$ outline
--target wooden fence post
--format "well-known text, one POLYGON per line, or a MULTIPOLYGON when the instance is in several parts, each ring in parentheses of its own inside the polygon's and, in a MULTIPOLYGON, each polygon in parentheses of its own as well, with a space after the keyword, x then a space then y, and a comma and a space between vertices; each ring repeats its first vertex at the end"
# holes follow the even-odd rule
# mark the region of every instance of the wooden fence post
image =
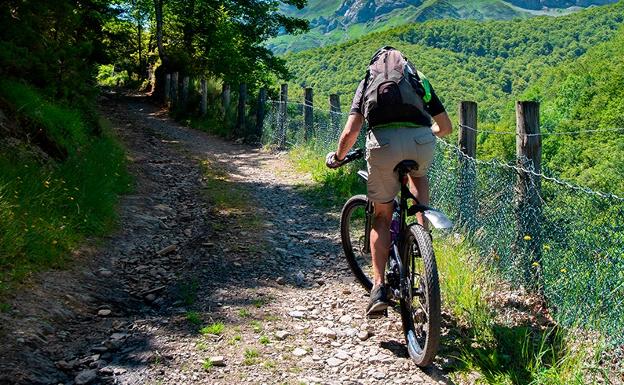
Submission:
POLYGON ((280 100, 278 120, 278 144, 279 148, 284 148, 286 144, 286 138, 288 123, 288 116, 287 112, 288 102, 288 84, 281 84, 280 100))
POLYGON ((541 174, 541 140, 539 120, 539 102, 519 101, 516 105, 517 132, 516 141, 517 167, 531 172, 518 171, 517 178, 515 203, 517 227, 516 252, 517 263, 524 274, 525 284, 534 289, 541 290, 541 256, 542 252, 541 229, 542 214, 541 199, 541 177, 536 174, 541 174))
POLYGON ((205 78, 201 78, 201 98, 200 111, 202 116, 205 116, 207 113, 207 81, 205 78))
POLYGON ((242 138, 245 134, 246 128, 246 118, 245 109, 247 101, 247 87, 246 83, 242 83, 239 85, 238 106, 237 118, 236 131, 236 135, 242 138))
POLYGON ((459 207, 459 219, 462 224, 466 226, 468 230, 475 230, 477 207, 477 201, 475 193, 476 183, 476 164, 472 160, 466 157, 476 158, 477 116, 477 103, 470 101, 462 101, 459 106, 459 119, 460 119, 458 144, 461 151, 465 156, 459 154, 460 171, 458 187, 459 207))
POLYGON ((259 91, 257 108, 256 115, 256 134, 257 138, 261 139, 262 137, 264 124, 265 114, 265 108, 267 97, 267 91, 265 88, 261 88, 259 91))
POLYGON ((178 103, 178 96, 179 76, 178 72, 174 72, 172 75, 171 82, 171 99, 172 107, 177 107, 178 103))
POLYGON ((312 138, 314 134, 313 119, 313 88, 305 88, 303 114, 304 112, 304 138, 306 141, 312 138))
POLYGON ((165 77, 165 87, 164 94, 165 104, 169 107, 170 107, 171 93, 171 74, 166 74, 165 77))
POLYGON ((332 132, 340 131, 340 116, 341 110, 339 96, 338 94, 331 94, 329 98, 330 104, 330 112, 331 128, 332 132))
POLYGON ((222 92, 221 96, 222 100, 222 106, 224 111, 227 112, 229 108, 230 104, 231 97, 230 90, 230 85, 226 83, 225 82, 222 86, 222 92))
POLYGON ((190 80, 188 76, 184 76, 183 78, 182 85, 182 93, 181 97, 182 101, 181 103, 184 109, 187 107, 189 91, 189 82, 190 80))

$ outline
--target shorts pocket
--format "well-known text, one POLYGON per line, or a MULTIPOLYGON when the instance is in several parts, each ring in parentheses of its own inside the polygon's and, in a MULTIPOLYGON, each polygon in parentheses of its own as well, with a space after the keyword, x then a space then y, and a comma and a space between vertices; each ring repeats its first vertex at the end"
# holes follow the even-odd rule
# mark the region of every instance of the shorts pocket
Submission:
POLYGON ((435 137, 432 132, 425 132, 421 134, 414 137, 414 141, 418 144, 426 144, 431 143, 435 141, 435 137))
POLYGON ((385 136, 380 132, 375 132, 371 131, 367 133, 366 146, 366 150, 378 149, 383 148, 389 146, 390 142, 390 138, 385 136))

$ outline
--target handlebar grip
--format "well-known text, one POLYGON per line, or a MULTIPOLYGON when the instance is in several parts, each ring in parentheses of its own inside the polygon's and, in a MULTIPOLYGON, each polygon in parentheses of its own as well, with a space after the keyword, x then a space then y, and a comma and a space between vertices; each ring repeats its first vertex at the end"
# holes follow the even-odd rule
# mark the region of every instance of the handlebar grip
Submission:
POLYGON ((360 159, 364 157, 364 150, 359 148, 358 148, 347 153, 347 154, 342 162, 341 166, 343 166, 358 159, 360 159))

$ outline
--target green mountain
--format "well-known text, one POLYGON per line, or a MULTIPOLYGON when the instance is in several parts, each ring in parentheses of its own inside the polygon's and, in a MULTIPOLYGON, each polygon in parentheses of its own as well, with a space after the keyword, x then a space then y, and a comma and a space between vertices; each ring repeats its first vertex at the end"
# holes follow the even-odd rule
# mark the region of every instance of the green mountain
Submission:
POLYGON ((505 20, 528 17, 538 14, 560 15, 574 11, 586 6, 599 5, 616 2, 618 0, 596 0, 574 1, 546 0, 515 0, 508 2, 496 0, 461 1, 457 0, 311 0, 304 9, 298 10, 294 7, 288 7, 283 10, 290 16, 299 17, 309 20, 311 29, 308 33, 298 36, 283 35, 269 41, 268 45, 274 52, 281 53, 289 51, 297 51, 346 41, 352 38, 361 36, 369 32, 380 31, 405 24, 436 19, 463 19, 486 20, 490 19, 505 20))
POLYGON ((542 77, 523 94, 524 98, 540 100, 541 104, 541 123, 543 131, 552 132, 595 130, 604 131, 580 135, 558 135, 546 136, 543 141, 543 156, 548 167, 566 179, 576 180, 579 184, 603 191, 624 192, 624 132, 615 129, 624 130, 624 29, 620 29, 614 38, 590 49, 578 59, 564 63, 546 71, 542 77))
MULTIPOLYGON (((514 129, 514 101, 521 98, 539 96, 544 98, 545 110, 544 130, 550 131, 599 126, 624 126, 622 100, 616 79, 621 79, 623 71, 618 62, 609 63, 624 55, 624 45, 620 45, 624 18, 624 3, 594 8, 557 18, 541 17, 509 21, 436 20, 396 28, 382 32, 370 34, 343 44, 283 55, 293 75, 290 100, 302 99, 299 86, 314 87, 316 104, 324 106, 330 93, 338 93, 345 110, 358 83, 364 76, 369 58, 379 46, 390 44, 403 51, 429 78, 449 110, 453 115, 460 100, 473 100, 479 103, 479 123, 481 129, 510 131, 514 129), (582 93, 576 87, 575 79, 583 79, 577 85, 587 88, 582 93), (593 95, 601 89, 609 90, 606 97, 602 94, 593 95), (582 101, 591 101, 593 107, 588 109, 582 101), (577 77, 584 72, 591 73, 592 77, 577 77), (599 55, 595 52, 612 52, 612 59, 606 54, 599 55), (602 121, 591 116, 590 111, 601 116, 602 121), (610 106, 608 110, 602 108, 599 101, 610 106), (565 82, 568 73, 577 74, 565 82), (576 91, 583 99, 575 101, 576 91), (556 88, 562 84, 568 87, 562 90, 556 88), (601 44, 609 44, 609 50, 601 44)), ((501 135, 480 135, 480 157, 513 158, 515 137, 501 135)), ((566 167, 559 172, 569 171, 571 177, 586 178, 587 172, 573 171, 566 167)), ((560 148, 550 143, 552 150, 548 157, 554 159, 560 148)), ((590 185, 599 186, 598 178, 593 179, 590 185)), ((567 151, 579 150, 568 146, 567 151)), ((616 154, 624 154, 624 149, 616 154)))

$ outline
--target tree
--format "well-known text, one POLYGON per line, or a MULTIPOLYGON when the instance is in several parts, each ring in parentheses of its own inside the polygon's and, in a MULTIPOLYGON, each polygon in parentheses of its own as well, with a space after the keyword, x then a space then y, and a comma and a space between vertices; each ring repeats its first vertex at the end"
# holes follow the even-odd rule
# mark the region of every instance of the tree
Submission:
POLYGON ((279 5, 284 4, 294 5, 301 9, 305 4, 305 0, 239 0, 235 1, 213 0, 154 0, 154 13, 156 21, 156 38, 161 65, 156 72, 156 82, 154 95, 158 98, 162 98, 164 73, 178 71, 188 74, 208 74, 219 77, 229 82, 245 81, 252 83, 266 81, 267 74, 274 74, 285 79, 288 73, 283 60, 277 58, 261 44, 267 39, 276 36, 281 32, 294 33, 305 31, 308 26, 307 21, 286 16, 279 12, 279 5))

